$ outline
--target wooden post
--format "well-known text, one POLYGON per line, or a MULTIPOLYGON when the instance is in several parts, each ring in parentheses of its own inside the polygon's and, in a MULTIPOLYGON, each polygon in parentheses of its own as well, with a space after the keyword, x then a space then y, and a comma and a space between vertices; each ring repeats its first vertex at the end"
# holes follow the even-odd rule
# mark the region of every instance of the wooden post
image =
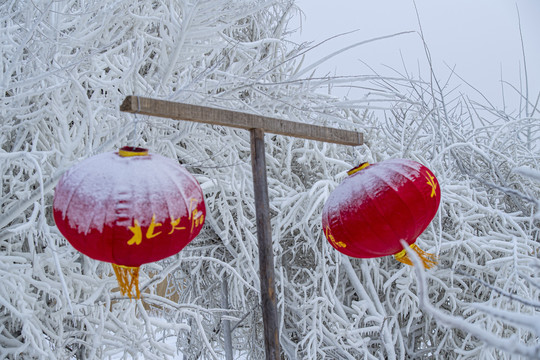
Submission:
POLYGON ((270 220, 265 154, 264 131, 260 129, 251 129, 251 154, 256 214, 257 235, 258 241, 260 278, 261 300, 264 328, 266 360, 276 360, 280 358, 277 306, 275 286, 275 279, 273 251, 270 220))
POLYGON ((280 359, 279 337, 274 265, 269 206, 264 141, 265 132, 325 142, 356 146, 363 144, 363 133, 296 122, 221 109, 172 102, 135 96, 127 96, 120 107, 121 111, 168 118, 179 120, 184 120, 244 129, 251 132, 251 150, 258 243, 259 250, 260 286, 265 342, 266 360, 272 360, 280 359))
MULTIPOLYGON (((225 358, 227 360, 233 360, 232 335, 230 320, 223 319, 222 322, 224 338, 224 342, 225 358)), ((228 298, 229 296, 227 278, 226 273, 224 273, 222 283, 222 307, 225 311, 223 312, 223 316, 228 316, 229 305, 228 298)))

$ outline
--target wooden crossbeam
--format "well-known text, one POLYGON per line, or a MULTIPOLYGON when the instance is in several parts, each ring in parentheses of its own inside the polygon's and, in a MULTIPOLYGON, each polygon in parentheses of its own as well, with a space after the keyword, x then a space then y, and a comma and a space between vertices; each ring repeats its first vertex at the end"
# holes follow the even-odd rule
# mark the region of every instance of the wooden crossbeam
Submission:
POLYGON ((270 133, 345 145, 357 146, 363 144, 363 134, 358 132, 314 125, 290 121, 281 119, 234 111, 174 102, 143 97, 133 96, 127 96, 120 107, 121 111, 180 120, 184 120, 244 129, 249 130, 257 128, 262 130, 266 133, 270 133))

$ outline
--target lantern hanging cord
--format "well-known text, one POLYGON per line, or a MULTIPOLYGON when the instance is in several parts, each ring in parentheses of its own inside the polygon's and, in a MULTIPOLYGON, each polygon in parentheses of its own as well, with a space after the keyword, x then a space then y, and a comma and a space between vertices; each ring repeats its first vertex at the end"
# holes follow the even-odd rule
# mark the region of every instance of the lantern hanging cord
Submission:
MULTIPOLYGON (((410 245, 410 248, 416 252, 420 258, 423 264, 425 269, 430 269, 434 267, 434 266, 438 264, 438 257, 434 254, 428 253, 424 251, 418 246, 414 243, 410 245)), ((393 256, 399 262, 412 266, 413 264, 412 260, 409 258, 405 249, 404 249, 393 256)))
POLYGON ((134 124, 133 131, 131 136, 131 140, 133 144, 133 146, 136 146, 138 144, 137 135, 137 128, 139 119, 138 118, 137 114, 141 111, 140 98, 141 97, 137 96, 137 109, 134 113, 134 117, 133 124, 134 124))

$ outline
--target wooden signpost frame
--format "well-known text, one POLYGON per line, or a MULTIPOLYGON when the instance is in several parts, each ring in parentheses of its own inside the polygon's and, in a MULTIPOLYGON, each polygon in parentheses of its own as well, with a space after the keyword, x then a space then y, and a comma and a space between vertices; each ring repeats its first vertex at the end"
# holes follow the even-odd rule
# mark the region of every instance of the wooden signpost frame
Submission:
POLYGON ((136 96, 127 96, 120 107, 121 111, 152 116, 238 128, 250 131, 251 137, 251 151, 256 217, 259 258, 261 303, 263 317, 266 359, 271 360, 280 359, 280 354, 274 264, 270 219, 265 153, 264 136, 265 132, 325 142, 354 146, 363 145, 363 134, 357 132, 289 121, 275 118, 215 108, 180 103, 136 96))

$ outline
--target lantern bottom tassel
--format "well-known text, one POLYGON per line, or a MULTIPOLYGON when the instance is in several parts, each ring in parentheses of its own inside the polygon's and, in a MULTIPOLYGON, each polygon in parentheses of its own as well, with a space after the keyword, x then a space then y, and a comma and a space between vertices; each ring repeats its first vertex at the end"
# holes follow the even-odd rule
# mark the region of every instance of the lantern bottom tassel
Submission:
MULTIPOLYGON (((429 269, 434 267, 438 263, 437 261, 438 257, 434 254, 424 252, 423 250, 414 243, 410 245, 410 248, 416 252, 420 258, 424 266, 424 268, 429 269)), ((394 255, 395 259, 400 262, 409 265, 413 265, 412 261, 407 254, 405 249, 394 255)))
POLYGON ((140 299, 139 282, 138 283, 139 275, 139 267, 130 267, 116 264, 112 264, 122 295, 126 295, 130 298, 140 299))

